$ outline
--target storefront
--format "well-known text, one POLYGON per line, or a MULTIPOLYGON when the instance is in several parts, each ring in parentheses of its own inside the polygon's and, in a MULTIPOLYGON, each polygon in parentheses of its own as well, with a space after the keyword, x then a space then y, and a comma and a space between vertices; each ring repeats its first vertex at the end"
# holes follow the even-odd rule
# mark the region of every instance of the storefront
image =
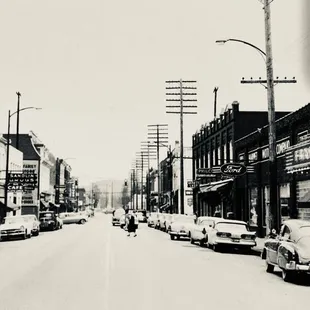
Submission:
POLYGON ((295 188, 296 196, 296 200, 297 218, 305 220, 310 220, 310 136, 308 138, 295 145, 289 149, 286 155, 286 169, 287 173, 291 174, 295 180, 296 187, 295 188))

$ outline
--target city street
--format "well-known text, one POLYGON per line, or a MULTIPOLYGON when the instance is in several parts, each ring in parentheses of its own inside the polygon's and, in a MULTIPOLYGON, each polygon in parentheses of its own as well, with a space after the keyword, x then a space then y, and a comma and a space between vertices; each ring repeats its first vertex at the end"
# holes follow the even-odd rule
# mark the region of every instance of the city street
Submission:
POLYGON ((264 262, 259 256, 230 253, 216 253, 208 249, 192 245, 186 241, 171 241, 169 235, 141 225, 136 238, 126 236, 126 232, 117 227, 112 227, 110 215, 98 214, 85 225, 65 225, 63 230, 43 233, 39 236, 23 241, 0 242, 0 310, 32 310, 69 309, 109 310, 132 309, 138 310, 179 309, 240 309, 303 309, 308 307, 310 286, 285 283, 279 274, 266 274, 264 262))

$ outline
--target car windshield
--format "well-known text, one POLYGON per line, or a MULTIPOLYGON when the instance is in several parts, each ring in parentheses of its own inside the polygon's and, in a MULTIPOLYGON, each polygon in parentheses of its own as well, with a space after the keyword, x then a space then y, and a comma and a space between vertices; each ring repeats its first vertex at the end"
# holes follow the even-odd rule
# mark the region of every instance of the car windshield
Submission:
POLYGON ((210 220, 203 220, 201 223, 201 225, 208 226, 213 224, 214 223, 210 220))
POLYGON ((219 223, 216 225, 216 229, 220 231, 231 232, 229 231, 243 232, 247 232, 247 230, 246 225, 242 224, 232 223, 225 223, 221 222, 223 223, 219 223))
POLYGON ((13 224, 18 223, 25 222, 25 219, 21 217, 11 217, 13 218, 9 217, 11 218, 6 218, 5 220, 5 224, 13 224))

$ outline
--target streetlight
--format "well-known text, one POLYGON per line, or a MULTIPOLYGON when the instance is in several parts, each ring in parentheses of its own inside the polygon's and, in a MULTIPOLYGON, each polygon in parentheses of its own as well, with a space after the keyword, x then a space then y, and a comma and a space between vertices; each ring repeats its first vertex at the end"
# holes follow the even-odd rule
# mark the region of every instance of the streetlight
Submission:
POLYGON ((249 46, 253 48, 259 52, 261 56, 264 56, 265 58, 263 58, 266 63, 266 57, 267 57, 266 53, 258 47, 254 45, 253 44, 243 40, 235 39, 229 38, 231 39, 221 40, 216 40, 216 43, 219 44, 223 45, 224 44, 231 41, 232 42, 236 42, 244 44, 249 46))
POLYGON ((9 175, 9 155, 10 137, 10 123, 11 117, 18 113, 18 116, 20 112, 27 110, 33 109, 37 110, 41 110, 41 108, 33 107, 24 107, 26 108, 19 109, 13 113, 11 115, 11 111, 9 109, 8 114, 8 130, 7 135, 6 154, 6 168, 5 172, 6 176, 5 185, 5 207, 7 207, 8 197, 8 193, 9 175))
MULTIPOLYGON (((266 37, 266 47, 267 53, 266 53, 256 46, 248 42, 241 40, 237 39, 217 40, 216 43, 224 44, 230 41, 241 43, 250 46, 256 50, 265 57, 264 60, 266 65, 267 81, 267 91, 268 111, 269 133, 269 200, 270 210, 271 216, 267 215, 269 218, 269 227, 270 231, 274 226, 279 230, 280 222, 280 213, 278 209, 277 192, 277 179, 276 148, 276 139, 275 116, 274 91, 273 69, 272 62, 272 56, 271 45, 270 36, 271 38, 270 29, 270 25, 266 25, 266 29, 265 33, 266 37)), ((268 4, 264 10, 267 15, 270 14, 270 9, 268 4)), ((269 19, 267 17, 266 21, 269 19)))

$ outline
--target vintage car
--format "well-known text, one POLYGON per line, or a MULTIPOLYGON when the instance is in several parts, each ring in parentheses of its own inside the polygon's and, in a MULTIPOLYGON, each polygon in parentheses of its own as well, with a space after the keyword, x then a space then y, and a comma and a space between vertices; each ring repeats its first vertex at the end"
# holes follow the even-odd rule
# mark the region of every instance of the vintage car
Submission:
POLYGON ((121 216, 125 214, 125 212, 124 208, 120 208, 116 209, 113 213, 112 218, 112 224, 113 226, 118 225, 120 224, 120 220, 121 216))
POLYGON ((160 221, 164 218, 164 214, 162 213, 158 213, 157 218, 155 221, 154 226, 154 228, 159 230, 160 228, 160 221))
POLYGON ((31 238, 32 234, 31 232, 33 228, 33 224, 25 218, 22 216, 12 216, 4 218, 4 222, 0 227, 0 236, 1 240, 7 240, 13 237, 18 237, 23 239, 30 238, 31 238))
POLYGON ((274 266, 278 266, 282 271, 282 279, 287 282, 294 280, 299 275, 306 274, 310 274, 310 221, 296 220, 292 219, 283 222, 279 235, 269 238, 265 242, 262 254, 262 258, 266 260, 266 271, 271 274, 274 270, 274 266))
POLYGON ((40 229, 41 231, 46 230, 57 230, 62 228, 63 224, 62 220, 60 219, 59 218, 57 214, 53 211, 44 211, 39 213, 40 227, 40 229))
POLYGON ((158 214, 157 212, 153 212, 151 213, 150 213, 148 217, 147 222, 148 227, 155 227, 156 222, 157 224, 158 218, 158 214))
POLYGON ((212 228, 208 232, 208 238, 207 243, 208 247, 212 247, 214 251, 218 251, 225 246, 226 247, 230 247, 242 249, 249 250, 256 245, 256 233, 248 230, 246 222, 242 221, 222 219, 218 218, 215 222, 212 228))
POLYGON ((164 217, 163 223, 160 223, 161 227, 160 227, 162 231, 167 232, 168 232, 168 227, 171 226, 171 225, 173 221, 173 214, 165 214, 164 217))
POLYGON ((124 215, 121 215, 119 222, 120 228, 127 230, 126 229, 126 214, 122 214, 124 215))
POLYGON ((147 223, 147 219, 146 214, 147 213, 139 211, 136 213, 139 223, 147 223))
POLYGON ((80 212, 74 212, 60 213, 59 218, 60 219, 61 219, 63 224, 85 224, 88 220, 88 215, 86 214, 87 213, 82 211, 80 212))
POLYGON ((171 225, 169 225, 168 230, 168 232, 170 235, 171 240, 175 240, 176 237, 178 240, 182 237, 183 238, 189 238, 189 232, 194 224, 195 224, 195 217, 193 216, 188 216, 185 215, 181 216, 176 216, 173 221, 171 225))
POLYGON ((36 215, 23 215, 22 217, 24 218, 32 224, 32 229, 31 231, 33 236, 38 236, 40 232, 40 221, 37 219, 36 215))
POLYGON ((203 216, 204 217, 198 217, 196 223, 192 227, 190 231, 190 241, 193 245, 196 241, 197 242, 202 246, 207 243, 208 237, 208 232, 213 228, 215 223, 219 220, 219 219, 220 218, 203 216))

